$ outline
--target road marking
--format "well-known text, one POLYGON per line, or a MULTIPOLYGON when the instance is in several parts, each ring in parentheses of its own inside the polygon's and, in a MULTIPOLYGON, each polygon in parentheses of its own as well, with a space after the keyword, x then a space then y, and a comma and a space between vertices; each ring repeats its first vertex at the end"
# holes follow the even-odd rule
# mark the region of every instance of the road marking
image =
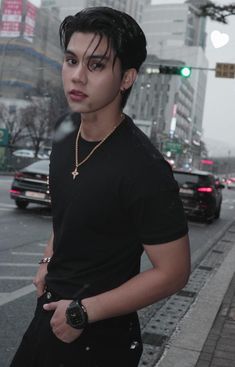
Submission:
POLYGON ((38 264, 34 264, 22 263, 0 263, 0 266, 5 266, 5 267, 9 266, 20 267, 38 267, 38 264))
POLYGON ((0 280, 7 280, 5 279, 10 280, 32 280, 33 278, 33 276, 0 276, 0 280))
POLYGON ((16 208, 14 204, 0 203, 1 208, 2 207, 11 208, 16 208))
POLYGON ((32 256, 41 256, 44 254, 42 253, 38 253, 24 252, 13 252, 12 250, 11 254, 13 255, 17 255, 32 256))
POLYGON ((32 284, 31 284, 9 293, 0 293, 0 306, 15 300, 19 298, 35 291, 35 286, 32 284))
POLYGON ((38 243, 38 246, 45 247, 46 247, 47 244, 45 243, 38 243))

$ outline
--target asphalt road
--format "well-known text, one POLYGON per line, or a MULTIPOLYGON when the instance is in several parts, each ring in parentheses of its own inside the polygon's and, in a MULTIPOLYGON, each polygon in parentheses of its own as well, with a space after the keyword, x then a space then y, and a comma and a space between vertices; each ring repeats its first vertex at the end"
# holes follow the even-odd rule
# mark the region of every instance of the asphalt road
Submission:
MULTIPOLYGON (((35 295, 32 285, 32 279, 37 268, 37 262, 40 258, 51 229, 51 219, 50 210, 33 205, 26 210, 22 211, 16 208, 13 201, 9 197, 8 191, 10 187, 11 177, 0 177, 0 288, 0 363, 1 367, 8 367, 13 354, 16 349, 22 335, 32 316, 35 303, 35 295)), ((197 263, 234 217, 235 211, 235 191, 224 189, 224 197, 221 214, 221 218, 209 225, 203 224, 199 222, 189 222, 189 231, 193 264, 197 263)), ((149 263, 145 256, 143 256, 142 265, 142 270, 149 267, 149 263)))

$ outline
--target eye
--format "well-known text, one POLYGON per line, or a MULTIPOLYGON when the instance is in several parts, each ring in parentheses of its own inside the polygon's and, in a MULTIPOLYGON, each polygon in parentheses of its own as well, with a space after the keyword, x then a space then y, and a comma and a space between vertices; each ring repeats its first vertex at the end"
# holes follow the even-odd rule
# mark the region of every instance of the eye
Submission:
POLYGON ((77 62, 76 59, 75 59, 71 57, 66 57, 65 60, 66 63, 70 65, 76 65, 77 62))
POLYGON ((91 71, 102 70, 104 68, 104 64, 100 62, 90 62, 88 66, 88 69, 91 71))

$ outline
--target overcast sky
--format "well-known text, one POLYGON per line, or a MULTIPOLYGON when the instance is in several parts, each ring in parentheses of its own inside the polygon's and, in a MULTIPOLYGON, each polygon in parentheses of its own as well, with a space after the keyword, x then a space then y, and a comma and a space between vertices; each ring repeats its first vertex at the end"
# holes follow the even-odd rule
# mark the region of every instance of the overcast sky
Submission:
MULTIPOLYGON (((209 71, 208 74, 207 90, 203 123, 203 139, 207 142, 210 154, 214 154, 216 150, 219 155, 226 155, 230 154, 235 155, 235 79, 225 79, 215 78, 213 71, 209 71)), ((224 25, 217 22, 207 20, 207 31, 208 35, 207 42, 206 54, 209 61, 209 67, 214 69, 216 62, 235 63, 235 15, 228 18, 229 25, 224 25), (211 40, 211 33, 216 30, 229 35, 229 41, 225 46, 218 48, 214 47, 211 40)), ((159 4, 182 3, 185 1, 179 0, 152 0, 152 4, 159 4)), ((231 0, 220 0, 214 2, 219 5, 231 4, 231 0)))

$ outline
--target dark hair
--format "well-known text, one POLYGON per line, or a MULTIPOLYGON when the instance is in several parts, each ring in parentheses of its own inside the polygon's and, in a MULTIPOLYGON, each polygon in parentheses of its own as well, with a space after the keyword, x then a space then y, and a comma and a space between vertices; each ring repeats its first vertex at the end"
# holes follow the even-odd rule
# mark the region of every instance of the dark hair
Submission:
MULTIPOLYGON (((117 56, 121 62, 122 74, 130 68, 135 68, 138 72, 141 65, 145 60, 147 55, 146 46, 146 39, 142 30, 136 21, 129 15, 125 13, 109 7, 91 7, 82 10, 73 16, 67 16, 61 24, 59 29, 60 41, 62 48, 66 50, 71 37, 74 32, 93 33, 100 36, 98 46, 104 36, 107 37, 108 43, 106 53, 108 52, 110 45, 115 53, 114 64, 117 56)), ((131 90, 131 87, 122 93, 122 107, 124 107, 131 90)))

